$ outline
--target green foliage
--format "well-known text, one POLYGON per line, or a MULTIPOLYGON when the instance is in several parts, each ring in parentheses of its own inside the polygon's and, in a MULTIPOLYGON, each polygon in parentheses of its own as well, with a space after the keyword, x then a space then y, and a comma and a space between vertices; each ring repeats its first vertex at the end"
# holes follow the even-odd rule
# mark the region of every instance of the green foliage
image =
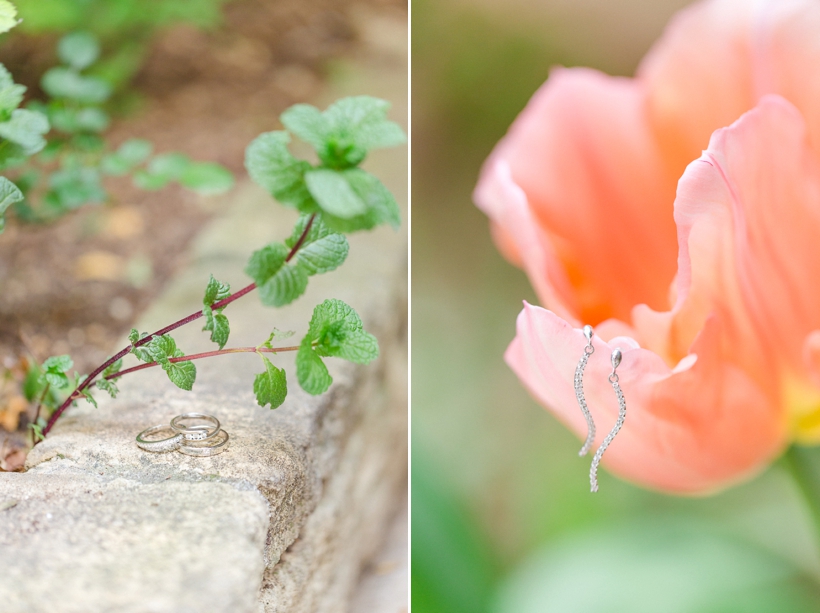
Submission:
POLYGON ((287 384, 285 370, 275 367, 266 356, 261 355, 266 371, 255 376, 253 388, 259 406, 263 407, 269 404, 271 409, 278 408, 285 400, 287 393, 287 384))
POLYGON ((4 214, 8 207, 12 204, 19 202, 23 200, 23 195, 16 185, 6 178, 0 176, 0 234, 4 230, 5 224, 4 214))
POLYGON ((72 359, 68 355, 52 356, 45 360, 42 366, 43 370, 42 377, 51 386, 57 389, 62 389, 68 386, 70 382, 66 373, 73 365, 72 359))
POLYGON ((400 224, 399 210, 394 198, 377 178, 356 167, 372 149, 400 144, 406 139, 399 125, 386 119, 389 103, 366 95, 339 100, 323 112, 309 105, 294 105, 281 115, 282 124, 292 133, 314 147, 321 162, 316 166, 294 157, 289 150, 290 132, 279 131, 262 134, 249 145, 246 151, 245 165, 252 179, 267 190, 281 203, 294 208, 304 214, 321 213, 323 221, 332 231, 345 232, 370 229, 386 222, 396 227, 400 224))
POLYGON ((357 96, 342 99, 334 103, 324 112, 310 105, 304 104, 293 105, 281 115, 282 123, 288 130, 313 147, 326 168, 343 169, 356 166, 362 162, 370 150, 378 148, 395 146, 406 142, 406 137, 399 125, 385 118, 390 105, 386 101, 367 96, 357 96))
POLYGON ((0 33, 5 33, 20 23, 17 17, 17 9, 12 3, 7 0, 0 0, 0 33))
POLYGON ((122 359, 119 359, 104 369, 101 375, 101 378, 97 380, 96 387, 109 393, 112 398, 116 398, 119 391, 117 386, 114 380, 107 380, 106 377, 116 374, 120 371, 122 364, 122 359))
POLYGON ((99 58, 100 52, 100 46, 96 38, 90 33, 77 31, 69 34, 65 36, 59 41, 57 49, 58 55, 61 61, 75 70, 80 71, 92 65, 99 58))
POLYGON ((230 332, 230 328, 228 318, 222 312, 224 307, 213 310, 212 305, 216 302, 228 297, 230 294, 230 285, 226 283, 224 284, 218 281, 211 275, 209 282, 206 288, 205 295, 203 301, 203 315, 207 321, 202 331, 210 331, 212 341, 218 344, 220 350, 227 342, 230 332))
POLYGON ((297 355, 297 377, 304 390, 314 395, 324 393, 333 381, 320 357, 337 357, 360 364, 367 364, 378 357, 378 344, 376 338, 364 331, 361 319, 352 307, 340 300, 330 299, 315 307, 308 332, 302 340, 297 355))
MULTIPOLYGON (((150 341, 143 346, 132 349, 132 353, 144 362, 157 362, 167 374, 172 383, 184 390, 191 391, 196 378, 196 366, 190 361, 170 362, 171 358, 184 357, 184 353, 177 348, 175 341, 171 336, 165 334, 160 336, 156 335, 152 337, 150 341)), ((132 329, 131 339, 136 331, 132 329)))
MULTIPOLYGON (((340 266, 346 258, 349 250, 349 244, 345 236, 332 231, 317 217, 313 222, 299 249, 295 254, 295 262, 309 275, 325 273, 333 270, 340 266)), ((291 249, 295 247, 311 217, 303 215, 297 222, 291 236, 285 240, 285 245, 291 249)))

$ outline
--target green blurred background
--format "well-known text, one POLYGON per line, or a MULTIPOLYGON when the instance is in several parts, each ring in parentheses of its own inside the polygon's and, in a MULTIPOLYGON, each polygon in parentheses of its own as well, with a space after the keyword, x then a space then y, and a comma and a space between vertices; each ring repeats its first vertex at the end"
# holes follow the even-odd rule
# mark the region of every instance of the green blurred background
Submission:
MULTIPOLYGON (((630 75, 671 16, 685 1, 625 0, 617 3, 600 0, 413 0, 412 7, 413 134, 412 143, 412 613, 650 612, 655 613, 790 612, 820 611, 820 560, 816 527, 784 460, 756 479, 709 498, 677 498, 637 489, 603 472, 600 493, 591 496, 588 489, 589 460, 577 458, 578 440, 529 397, 502 359, 523 299, 538 303, 524 274, 504 261, 491 243, 486 218, 472 206, 471 195, 482 162, 554 65, 588 65, 613 74, 630 75)), ((820 461, 815 449, 798 452, 817 467, 820 461)), ((820 475, 809 475, 808 483, 820 483, 820 475)))

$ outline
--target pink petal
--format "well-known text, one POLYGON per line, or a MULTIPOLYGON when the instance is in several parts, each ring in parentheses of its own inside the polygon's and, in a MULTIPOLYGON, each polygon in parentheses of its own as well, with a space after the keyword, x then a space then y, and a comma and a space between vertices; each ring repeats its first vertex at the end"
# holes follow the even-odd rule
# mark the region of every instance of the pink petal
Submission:
MULTIPOLYGON (((721 358, 719 340, 721 323, 712 317, 693 348, 696 357, 689 358, 671 370, 659 356, 645 349, 624 347, 627 343, 621 342, 623 357, 618 373, 627 404, 625 425, 604 456, 604 465, 618 475, 641 485, 681 493, 700 493, 716 489, 750 476, 761 469, 779 453, 785 443, 785 421, 776 401, 749 376, 731 362, 721 358)), ((581 330, 573 328, 550 311, 526 304, 517 321, 517 334, 506 353, 506 360, 533 395, 581 438, 585 437, 586 425, 574 396, 573 379, 575 367, 582 354, 585 341, 581 330)), ((596 447, 616 421, 618 403, 607 379, 611 368, 609 357, 615 345, 606 343, 596 336, 594 340, 595 351, 587 366, 585 376, 585 396, 598 428, 596 447)))
POLYGON ((594 324, 610 317, 626 320, 634 303, 646 303, 655 308, 668 308, 668 290, 675 271, 675 232, 671 211, 676 177, 666 172, 643 114, 642 94, 636 83, 585 69, 555 69, 547 84, 538 91, 485 165, 476 195, 477 202, 517 245, 518 255, 525 263, 534 258, 544 262, 527 270, 542 300, 560 312, 570 310, 574 318, 594 324), (538 226, 537 237, 518 240, 526 222, 538 226))
POLYGON ((812 280, 820 278, 820 167, 807 142, 805 124, 798 110, 779 96, 768 96, 730 127, 716 132, 702 158, 689 166, 680 182, 674 211, 679 230, 680 255, 678 281, 678 302, 670 314, 652 314, 636 308, 635 326, 644 342, 672 362, 685 355, 708 316, 717 313, 726 324, 720 340, 723 346, 748 373, 773 381, 785 375, 807 379, 802 345, 809 332, 820 327, 820 285, 812 280))
POLYGON ((637 76, 646 87, 648 116, 672 170, 682 169, 705 148, 713 131, 730 124, 766 94, 779 93, 791 101, 805 114, 811 127, 815 146, 820 145, 820 75, 817 68, 820 63, 820 4, 814 0, 709 0, 694 4, 676 15, 663 35, 643 61, 637 76))

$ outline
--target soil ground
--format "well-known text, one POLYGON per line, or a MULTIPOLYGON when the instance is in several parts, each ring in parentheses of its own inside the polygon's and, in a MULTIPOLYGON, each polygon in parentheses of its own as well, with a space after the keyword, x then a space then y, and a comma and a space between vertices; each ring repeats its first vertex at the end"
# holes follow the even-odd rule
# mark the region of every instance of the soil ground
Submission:
MULTIPOLYGON (((175 186, 155 193, 136 190, 126 180, 107 183, 112 200, 101 206, 90 205, 48 225, 24 225, 11 217, 0 244, 0 470, 19 470, 25 455, 25 431, 34 410, 20 396, 20 379, 26 359, 42 360, 51 355, 71 354, 78 372, 87 372, 103 361, 176 270, 185 263, 186 246, 220 205, 219 196, 205 200, 175 186)), ((236 0, 225 7, 224 26, 210 33, 179 25, 159 35, 133 85, 142 98, 139 111, 115 122, 106 137, 115 146, 126 138, 139 137, 153 141, 156 151, 181 151, 196 159, 217 161, 242 177, 245 146, 260 132, 278 128, 278 114, 293 103, 311 99, 332 72, 332 60, 357 49, 357 14, 373 11, 406 20, 406 3, 399 0, 236 0)), ((15 64, 25 67, 27 56, 14 47, 15 57, 0 57, 16 75, 15 64)), ((49 39, 29 42, 30 57, 43 58, 42 45, 54 45, 49 39)))

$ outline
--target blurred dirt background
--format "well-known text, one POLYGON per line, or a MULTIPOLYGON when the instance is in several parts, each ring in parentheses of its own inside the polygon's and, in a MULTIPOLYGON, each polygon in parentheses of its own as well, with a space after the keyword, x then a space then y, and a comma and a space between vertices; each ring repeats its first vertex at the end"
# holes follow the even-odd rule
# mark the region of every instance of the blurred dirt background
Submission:
MULTIPOLYGON (((24 457, 25 431, 33 411, 20 394, 19 382, 27 359, 41 361, 50 355, 71 354, 78 372, 89 372, 117 348, 113 346, 185 261, 186 245, 221 204, 220 197, 204 199, 175 186, 156 192, 137 191, 128 180, 108 180, 111 201, 101 206, 89 205, 49 225, 26 225, 11 217, 0 244, 0 470, 19 470, 24 457)), ((278 115, 291 104, 312 98, 333 74, 336 60, 356 52, 360 45, 359 23, 373 15, 407 22, 407 5, 401 0, 236 0, 225 5, 223 24, 209 32, 182 25, 164 31, 154 42, 123 106, 129 110, 113 124, 106 138, 114 147, 127 138, 140 137, 154 142, 156 152, 181 151, 196 159, 220 162, 242 179, 245 146, 259 133, 279 128, 278 115)), ((0 61, 37 97, 39 76, 55 62, 55 36, 9 38, 0 48, 0 61)))

